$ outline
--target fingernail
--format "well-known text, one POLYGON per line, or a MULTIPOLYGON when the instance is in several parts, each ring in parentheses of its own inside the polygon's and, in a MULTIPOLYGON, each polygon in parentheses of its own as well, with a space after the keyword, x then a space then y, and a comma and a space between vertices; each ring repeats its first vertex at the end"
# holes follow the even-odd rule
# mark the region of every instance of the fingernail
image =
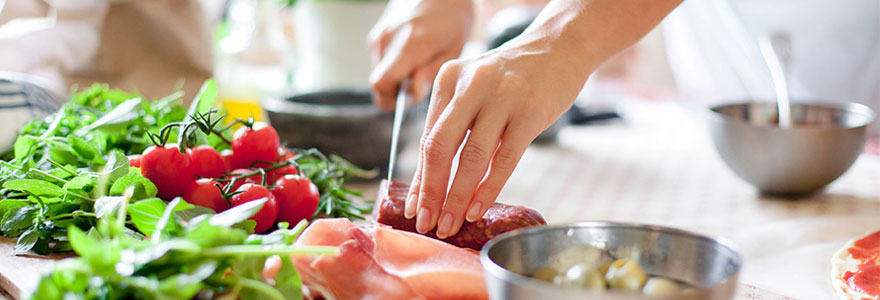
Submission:
POLYGON ((405 218, 410 219, 412 219, 415 215, 416 209, 415 196, 416 195, 413 194, 409 195, 405 202, 405 209, 404 214, 405 218))
POLYGON ((419 233, 423 234, 430 230, 430 225, 431 221, 430 217, 430 211, 426 208, 421 208, 418 213, 417 220, 416 228, 419 233))
POLYGON ((452 224, 453 222, 453 218, 451 214, 451 213, 446 212, 443 216, 438 224, 437 235, 438 238, 443 239, 447 237, 449 232, 451 231, 452 224))
POLYGON ((466 218, 468 222, 473 222, 477 220, 482 216, 480 215, 481 209, 481 203, 477 202, 472 205, 468 211, 466 218))

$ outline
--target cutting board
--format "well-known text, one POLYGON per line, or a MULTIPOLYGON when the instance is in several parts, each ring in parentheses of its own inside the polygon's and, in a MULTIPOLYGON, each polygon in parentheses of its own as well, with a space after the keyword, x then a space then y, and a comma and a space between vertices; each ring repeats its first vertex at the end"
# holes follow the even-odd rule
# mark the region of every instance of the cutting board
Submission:
POLYGON ((12 255, 16 239, 0 237, 0 288, 13 299, 23 299, 31 291, 35 288, 41 275, 50 269, 55 262, 61 259, 71 256, 73 252, 64 254, 55 254, 47 256, 28 255, 20 256, 16 256, 12 255))

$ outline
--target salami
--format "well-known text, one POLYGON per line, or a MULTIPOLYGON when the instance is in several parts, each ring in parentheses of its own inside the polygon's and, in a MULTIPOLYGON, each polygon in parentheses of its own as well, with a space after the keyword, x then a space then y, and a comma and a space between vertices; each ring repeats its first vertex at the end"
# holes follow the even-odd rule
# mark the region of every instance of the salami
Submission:
MULTIPOLYGON (((545 220, 537 211, 520 206, 514 206, 498 203, 494 203, 480 220, 471 223, 465 222, 457 234, 440 240, 459 247, 480 250, 484 244, 497 235, 520 228, 546 224, 545 220)), ((390 226, 395 229, 411 232, 417 232, 415 218, 407 219, 404 215, 405 199, 409 188, 406 184, 391 182, 383 181, 374 212, 377 222, 390 226), (386 197, 386 189, 390 189, 389 197, 386 197)), ((423 235, 436 239, 436 228, 423 235)))

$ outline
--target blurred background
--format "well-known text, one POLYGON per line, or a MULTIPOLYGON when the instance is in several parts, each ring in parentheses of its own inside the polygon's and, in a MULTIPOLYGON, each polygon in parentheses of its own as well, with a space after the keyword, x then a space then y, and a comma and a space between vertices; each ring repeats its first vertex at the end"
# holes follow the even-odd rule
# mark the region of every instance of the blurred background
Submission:
MULTIPOLYGON (((63 99, 75 88, 88 86, 95 82, 109 83, 112 87, 137 91, 150 98, 160 97, 180 89, 193 96, 205 78, 217 78, 224 106, 233 117, 267 119, 266 105, 285 114, 315 109, 301 106, 287 107, 287 103, 358 105, 368 103, 370 62, 366 41, 367 33, 383 12, 386 0, 165 0, 135 1, 75 0, 0 0, 0 71, 24 74, 63 99), (266 104, 266 98, 280 101, 266 104), (307 95, 305 101, 296 96, 307 95)), ((659 27, 596 71, 584 88, 572 113, 561 122, 580 124, 617 118, 616 105, 621 98, 636 97, 650 101, 673 100, 700 108, 719 102, 747 99, 773 99, 773 85, 757 45, 757 38, 780 30, 792 37, 791 92, 793 98, 862 102, 877 110, 880 92, 880 2, 869 0, 845 0, 829 6, 823 1, 700 0, 683 2, 659 27)), ((477 55, 517 35, 527 26, 547 1, 543 0, 477 0, 477 20, 462 56, 477 55)), ((3 128, 15 128, 25 121, 8 119, 3 128)), ((382 116, 382 112, 362 110, 348 113, 382 116)), ((323 107, 309 116, 328 112, 323 107)))

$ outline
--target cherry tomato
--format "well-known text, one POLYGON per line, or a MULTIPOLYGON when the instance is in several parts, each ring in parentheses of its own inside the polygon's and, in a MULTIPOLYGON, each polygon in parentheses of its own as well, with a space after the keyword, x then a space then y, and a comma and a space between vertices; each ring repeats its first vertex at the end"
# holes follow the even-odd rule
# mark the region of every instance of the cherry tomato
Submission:
POLYGON ((245 127, 241 127, 234 133, 231 145, 233 152, 233 166, 238 167, 249 167, 253 162, 260 161, 273 162, 277 161, 279 155, 278 150, 280 143, 279 137, 275 129, 263 122, 256 122, 251 128, 245 127))
POLYGON ((283 147, 279 148, 279 157, 278 162, 284 162, 294 157, 295 157, 296 153, 287 149, 283 147))
POLYGON ((208 178, 201 178, 189 184, 183 194, 183 199, 189 203, 192 204, 209 208, 218 213, 224 211, 229 208, 229 202, 225 199, 223 197, 220 189, 215 185, 217 182, 208 178))
POLYGON ((237 166, 233 165, 232 156, 233 158, 233 151, 230 149, 226 149, 219 152, 228 170, 245 167, 246 166, 237 166))
POLYGON ((141 174, 155 184, 158 190, 158 197, 166 200, 170 200, 181 195, 190 183, 194 181, 195 177, 190 168, 191 162, 188 156, 178 151, 177 146, 172 144, 162 147, 152 146, 146 149, 141 160, 141 174))
MULTIPOLYGON (((262 185, 263 180, 263 176, 261 174, 257 174, 243 178, 236 179, 236 180, 231 190, 235 191, 245 183, 254 183, 260 185, 262 185)), ((249 174, 258 171, 254 169, 236 169, 227 174, 227 178, 236 177, 246 174, 249 174)), ((270 183, 268 180, 265 182, 270 183)))
POLYGON ((292 165, 288 165, 283 167, 269 171, 268 170, 267 177, 267 182, 272 183, 283 177, 285 175, 290 174, 295 175, 299 174, 299 173, 296 167, 292 165))
POLYGON ((246 183, 240 187, 237 191, 244 191, 231 197, 231 202, 233 206, 236 206, 251 201, 266 198, 267 200, 261 209, 249 219, 256 221, 255 232, 260 233, 267 231, 274 224, 278 214, 278 209, 275 197, 272 194, 266 187, 252 183, 246 183))
POLYGON ((317 186, 306 177, 295 175, 286 175, 276 181, 272 193, 275 197, 279 211, 277 221, 282 222, 287 222, 292 226, 303 220, 308 220, 314 215, 319 203, 320 195, 317 186))
POLYGON ((212 147, 208 145, 201 145, 194 148, 187 149, 187 154, 190 158, 191 162, 191 167, 195 175, 206 178, 217 178, 224 174, 228 168, 221 155, 212 147))
POLYGON ((131 167, 135 167, 140 168, 141 166, 142 159, 143 155, 139 154, 128 155, 129 162, 131 167))

